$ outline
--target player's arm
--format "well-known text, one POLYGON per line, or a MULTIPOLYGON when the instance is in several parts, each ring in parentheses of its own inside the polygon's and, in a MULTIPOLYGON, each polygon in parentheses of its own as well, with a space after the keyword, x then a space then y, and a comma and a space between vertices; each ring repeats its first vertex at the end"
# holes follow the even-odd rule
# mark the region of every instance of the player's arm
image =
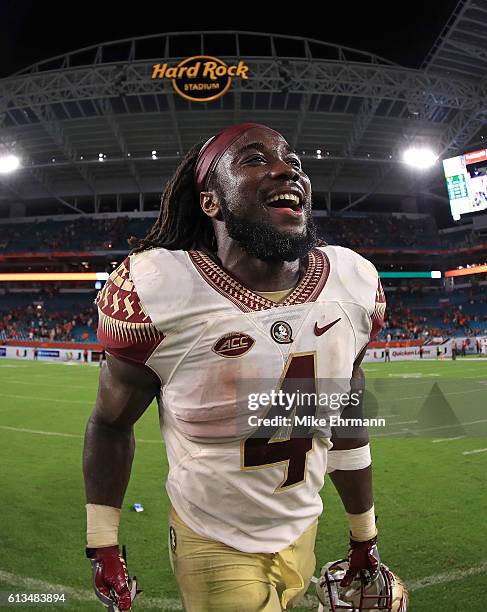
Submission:
MULTIPOLYGON (((359 528, 354 531, 354 525, 350 524, 352 534, 359 539, 368 539, 375 534, 375 519, 370 511, 373 507, 372 472, 368 432, 366 427, 333 427, 331 441, 333 445, 332 450, 328 454, 328 462, 327 471, 339 494, 348 515, 356 516, 371 513, 370 526, 363 534, 359 528)), ((363 397, 365 386, 365 377, 360 364, 365 353, 365 349, 354 364, 351 382, 351 393, 363 397)), ((341 417, 345 419, 349 418, 360 419, 362 415, 362 402, 357 406, 351 406, 344 408, 341 417)))
MULTIPOLYGON (((364 570, 372 577, 378 572, 380 561, 376 545, 377 535, 373 494, 371 457, 367 427, 345 428, 332 430, 333 449, 328 453, 328 464, 327 471, 339 494, 346 512, 350 530, 349 569, 341 585, 348 586, 359 571, 364 570)), ((385 295, 375 268, 370 264, 372 268, 373 281, 375 288, 375 299, 371 300, 369 313, 371 321, 369 340, 374 340, 384 325, 384 315, 386 304, 385 295)), ((360 366, 366 352, 366 345, 355 360, 351 381, 351 393, 360 393, 362 398, 365 390, 365 376, 360 366)), ((341 417, 362 418, 362 402, 357 406, 345 408, 341 417)))
MULTIPOLYGON (((333 448, 328 454, 328 473, 339 494, 347 513, 354 514, 361 514, 369 510, 373 504, 372 474, 369 445, 369 438, 367 428, 363 427, 346 427, 338 428, 332 428, 332 438, 333 448)), ((359 393, 361 397, 365 388, 365 375, 360 365, 364 352, 354 365, 351 383, 351 393, 359 393)), ((361 405, 357 407, 345 408, 341 414, 342 418, 362 418, 361 405)))
POLYGON ((131 590, 126 568, 120 556, 118 542, 118 529, 120 518, 120 510, 130 475, 135 446, 133 426, 159 392, 159 379, 145 366, 125 362, 109 354, 101 370, 98 393, 95 407, 89 419, 85 435, 83 462, 87 506, 87 555, 92 561, 94 572, 94 585, 97 596, 105 603, 113 600, 120 610, 129 610, 134 596, 135 587, 131 590))
POLYGON ((160 383, 156 375, 145 366, 127 363, 107 353, 106 363, 101 369, 98 393, 95 406, 87 424, 83 457, 83 465, 86 493, 87 504, 98 504, 120 508, 129 479, 135 446, 133 426, 158 394, 160 383))
MULTIPOLYGON (((368 432, 365 427, 354 427, 352 432, 347 426, 342 428, 332 428, 332 438, 333 448, 328 454, 328 464, 327 471, 343 503, 348 519, 350 534, 349 569, 341 585, 346 587, 362 569, 368 572, 370 577, 374 576, 378 570, 380 561, 377 550, 377 531, 375 523, 375 514, 372 481, 372 471, 368 432)), ((365 386, 365 378, 360 363, 365 353, 365 349, 354 365, 350 392, 363 394, 365 386)), ((361 406, 350 409, 353 414, 345 407, 341 418, 360 418, 362 414, 361 406)))
MULTIPOLYGON (((373 505, 372 472, 368 432, 366 427, 351 428, 332 428, 332 449, 328 454, 328 465, 327 470, 341 498, 349 519, 352 537, 356 536, 357 540, 366 540, 376 535, 374 510, 373 505)), ((371 326, 368 340, 374 340, 384 325, 384 317, 386 304, 385 295, 376 268, 369 262, 365 264, 371 277, 365 293, 366 300, 370 294, 369 310, 371 326), (372 292, 371 289, 375 289, 375 298, 372 292)), ((365 388, 365 377, 361 365, 366 353, 366 345, 356 357, 353 367, 351 382, 351 394, 359 393, 362 400, 365 388)), ((357 405, 346 406, 341 415, 344 418, 362 418, 362 401, 357 405)), ((370 277, 366 273, 365 278, 370 277)))

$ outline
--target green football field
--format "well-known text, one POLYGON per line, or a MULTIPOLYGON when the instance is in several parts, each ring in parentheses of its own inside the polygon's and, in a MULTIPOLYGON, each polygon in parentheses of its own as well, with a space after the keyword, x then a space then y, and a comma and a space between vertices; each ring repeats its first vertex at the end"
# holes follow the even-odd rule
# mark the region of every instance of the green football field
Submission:
MULTIPOLYGON (((469 358, 461 360, 366 364, 367 383, 366 416, 385 418, 386 426, 372 428, 375 495, 381 559, 408 584, 411 594, 411 611, 484 612, 487 608, 485 593, 487 581, 487 359, 469 358)), ((69 601, 62 606, 35 605, 32 609, 46 609, 95 611, 103 609, 90 592, 90 566, 84 556, 85 516, 81 458, 84 428, 96 396, 99 369, 95 366, 1 360, 0 365, 0 446, 1 450, 0 591, 4 599, 8 593, 39 592, 63 592, 69 601)), ((133 610, 182 610, 168 560, 166 517, 169 503, 164 488, 167 465, 158 427, 157 409, 154 403, 136 426, 137 447, 132 476, 123 507, 120 541, 127 544, 129 571, 137 574, 144 592, 137 600, 133 610), (135 502, 145 506, 141 514, 130 509, 135 502)), ((323 492, 325 512, 320 521, 316 551, 318 566, 347 554, 347 527, 343 510, 331 483, 327 480, 323 492)), ((303 610, 317 607, 311 588, 303 610)))

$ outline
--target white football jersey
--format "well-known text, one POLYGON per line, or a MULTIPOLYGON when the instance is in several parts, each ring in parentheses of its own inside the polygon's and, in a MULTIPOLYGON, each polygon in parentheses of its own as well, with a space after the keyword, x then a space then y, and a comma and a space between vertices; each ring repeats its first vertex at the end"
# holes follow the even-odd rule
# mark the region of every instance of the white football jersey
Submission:
POLYGON ((302 381, 304 390, 322 392, 330 380, 349 382, 355 360, 382 325, 385 302, 375 266, 351 250, 333 245, 311 250, 305 275, 283 302, 275 303, 247 288, 202 252, 172 251, 156 248, 128 257, 112 274, 97 298, 99 310, 99 338, 106 350, 119 358, 146 365, 161 378, 160 411, 162 429, 170 467, 166 488, 172 504, 185 523, 196 532, 245 552, 276 553, 295 541, 322 513, 321 491, 326 470, 327 451, 332 447, 326 432, 310 437, 292 438, 292 427, 276 426, 270 435, 254 419, 267 414, 268 406, 249 407, 249 395, 284 387, 290 381, 302 381))

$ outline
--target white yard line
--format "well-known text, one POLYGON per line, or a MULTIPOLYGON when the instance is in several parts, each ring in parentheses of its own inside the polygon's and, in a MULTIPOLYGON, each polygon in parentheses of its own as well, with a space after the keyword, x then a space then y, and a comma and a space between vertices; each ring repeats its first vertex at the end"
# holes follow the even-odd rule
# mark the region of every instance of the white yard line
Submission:
MULTIPOLYGON (((4 397, 16 399, 24 399, 68 403, 78 403, 85 404, 88 400, 72 400, 46 397, 30 396, 7 394, 0 393, 0 397, 4 397)), ((486 393, 485 389, 468 389, 470 390, 446 392, 442 392, 436 396, 444 396, 459 395, 473 393, 486 393)), ((393 401, 405 401, 415 399, 425 399, 426 395, 421 395, 417 396, 408 396, 394 399, 393 401)))
MULTIPOLYGON (((68 605, 71 600, 86 602, 97 602, 96 596, 92 590, 77 589, 63 585, 50 583, 46 581, 18 575, 0 570, 0 583, 13 585, 25 591, 45 592, 56 593, 65 593, 68 605)), ((183 610, 182 605, 178 599, 148 597, 144 595, 138 595, 136 602, 136 607, 144 609, 152 608, 169 612, 183 610)), ((87 571, 87 582, 89 582, 89 574, 87 571)))
POLYGON ((468 422, 461 422, 454 424, 450 424, 438 426, 415 430, 410 430, 406 428, 402 430, 394 432, 390 432, 373 434, 373 437, 384 437, 402 435, 409 433, 416 435, 427 432, 432 431, 451 428, 451 427, 460 425, 465 426, 487 423, 487 419, 468 422))
POLYGON ((37 434, 47 436, 55 436, 73 438, 82 438, 83 436, 75 434, 71 434, 59 432, 54 432, 38 430, 34 430, 25 428, 20 428, 8 426, 0 426, 0 429, 3 430, 18 432, 24 433, 37 434))
POLYGON ((413 581, 407 582, 408 589, 413 592, 429 587, 465 579, 465 578, 487 572, 487 561, 478 565, 470 568, 454 570, 440 574, 438 574, 413 581))
MULTIPOLYGON (((60 593, 64 593, 68 600, 83 601, 97 601, 93 592, 89 590, 77 589, 36 579, 20 576, 0 570, 0 583, 7 583, 29 591, 60 593)), ((413 592, 432 586, 460 580, 467 577, 484 573, 487 569, 487 563, 477 567, 440 574, 424 578, 418 581, 408 583, 408 591, 413 592)), ((137 608, 154 608, 167 611, 178 611, 183 609, 179 600, 166 598, 166 599, 148 597, 140 594, 137 600, 137 608)), ((316 596, 309 594, 299 606, 308 609, 315 609, 317 604, 316 596)))
MULTIPOLYGON (((70 381, 75 381, 80 382, 85 380, 88 378, 91 380, 97 380, 97 377, 86 377, 86 371, 84 371, 82 376, 70 376, 63 374, 50 372, 50 373, 45 372, 43 373, 22 373, 22 375, 28 376, 29 380, 31 379, 42 378, 40 379, 45 380, 70 381)), ((4 380, 1 377, 0 380, 4 380)))
MULTIPOLYGON (((388 373, 388 377, 392 378, 409 379, 418 379, 426 377, 426 378, 435 377, 439 377, 441 374, 426 374, 415 372, 411 372, 409 373, 388 373)), ((422 381, 417 381, 421 383, 432 382, 428 380, 420 380, 422 381)), ((402 381, 403 383, 407 381, 402 381)), ((402 382, 398 381, 396 382, 402 382)))
MULTIPOLYGON (((66 389, 67 386, 65 382, 63 384, 59 384, 59 381, 65 381, 64 378, 57 377, 58 383, 38 382, 33 382, 22 380, 9 379, 1 382, 4 384, 18 384, 22 386, 26 385, 37 386, 57 387, 66 389)), ((77 385, 69 384, 69 389, 82 389, 87 391, 92 392, 92 389, 87 385, 77 385)), ((77 382, 81 382, 78 379, 77 382)))
POLYGON ((391 424, 395 426, 397 425, 414 424, 419 422, 416 420, 409 420, 411 421, 394 422, 391 424))
MULTIPOLYGON (((485 389, 471 389, 463 391, 442 392, 440 388, 440 392, 432 397, 448 396, 455 395, 459 395, 473 393, 485 393, 485 389)), ((390 401, 404 401, 414 399, 424 399, 430 395, 410 396, 398 398, 390 401)))
POLYGON ((462 435, 460 436, 452 437, 448 438, 444 438, 436 439, 432 440, 432 443, 438 443, 447 442, 455 440, 463 439, 467 436, 466 435, 462 435))
MULTIPOLYGON (((30 591, 58 593, 64 593, 68 599, 73 599, 77 601, 96 601, 94 594, 91 590, 77 589, 63 585, 55 584, 41 580, 23 576, 0 570, 0 583, 12 585, 30 591)), ((487 561, 479 565, 464 569, 460 569, 425 577, 418 580, 406 581, 409 592, 415 592, 429 587, 461 580, 487 572, 487 561)), ((166 598, 152 598, 142 595, 137 600, 137 608, 156 608, 160 610, 173 611, 183 610, 179 600, 166 598)), ((300 606, 307 608, 316 607, 317 598, 312 595, 307 595, 300 606)))
MULTIPOLYGON (((0 430, 6 430, 21 433, 38 434, 36 435, 52 436, 74 438, 82 439, 84 436, 80 434, 72 434, 61 432, 56 432, 23 428, 8 426, 4 426, 0 425, 0 430)), ((162 438, 153 440, 151 439, 144 439, 136 437, 136 442, 139 443, 162 444, 162 438)))
MULTIPOLYGON (((462 371, 462 375, 466 372, 479 372, 479 368, 462 368, 463 372, 462 371)), ((454 378, 453 375, 452 378, 454 378)))
POLYGON ((487 448, 482 448, 484 449, 477 449, 469 451, 463 451, 462 455, 471 455, 480 453, 487 452, 487 448))
MULTIPOLYGON (((416 384, 433 384, 437 380, 431 380, 431 377, 427 377, 427 378, 422 375, 414 374, 388 374, 390 378, 384 379, 373 379, 376 380, 387 380, 387 384, 388 383, 396 385, 403 384, 407 386, 412 386, 416 384)), ((436 377, 441 375, 433 375, 436 377)))
MULTIPOLYGON (((12 585, 28 591, 59 593, 64 593, 68 600, 82 601, 97 601, 92 590, 77 589, 63 585, 55 584, 41 580, 23 576, 0 570, 0 583, 12 585)), ((425 588, 462 580, 466 578, 487 572, 487 561, 477 566, 455 570, 422 578, 418 580, 406 581, 409 592, 416 592, 425 588)), ((153 608, 169 612, 183 610, 180 600, 165 598, 153 598, 142 595, 137 598, 137 607, 142 609, 153 608)), ((317 597, 311 594, 306 596, 300 606, 304 608, 315 609, 317 604, 317 597)))
POLYGON ((470 364, 474 363, 478 361, 487 361, 487 358, 481 357, 470 357, 466 359, 464 358, 457 359, 457 363, 470 363, 470 364))
POLYGON ((64 403, 88 404, 92 401, 95 401, 90 399, 84 400, 77 400, 63 399, 47 397, 29 396, 9 394, 0 393, 0 397, 15 399, 23 399, 39 401, 43 401, 60 403, 64 403))

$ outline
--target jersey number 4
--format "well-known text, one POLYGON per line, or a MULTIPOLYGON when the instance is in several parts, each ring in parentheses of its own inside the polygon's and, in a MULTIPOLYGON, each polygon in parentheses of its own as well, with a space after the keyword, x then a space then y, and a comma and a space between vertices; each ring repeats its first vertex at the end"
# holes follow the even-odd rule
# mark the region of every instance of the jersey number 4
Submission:
POLYGON ((282 406, 272 406, 266 415, 266 419, 278 416, 286 418, 291 425, 270 427, 262 425, 248 438, 241 442, 241 466, 243 470, 254 469, 261 469, 285 463, 285 478, 276 489, 277 492, 304 482, 306 475, 307 454, 313 449, 313 439, 306 424, 307 417, 313 417, 316 413, 316 356, 315 352, 300 354, 290 354, 281 379, 280 389, 285 393, 287 398, 291 398, 293 393, 297 397, 308 400, 304 402, 296 401, 291 409, 287 410, 282 406))

